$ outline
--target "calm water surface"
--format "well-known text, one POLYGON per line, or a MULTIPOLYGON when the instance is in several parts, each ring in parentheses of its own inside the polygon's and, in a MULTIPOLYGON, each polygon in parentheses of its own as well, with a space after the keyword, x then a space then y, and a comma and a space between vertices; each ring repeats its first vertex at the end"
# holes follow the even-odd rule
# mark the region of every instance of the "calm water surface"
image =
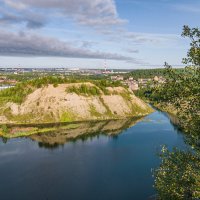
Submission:
POLYGON ((161 144, 165 144, 170 148, 177 146, 180 148, 185 148, 182 134, 171 123, 168 117, 163 112, 155 112, 136 124, 136 125, 123 131, 118 135, 112 136, 99 134, 84 140, 79 139, 72 142, 67 142, 63 145, 59 145, 55 148, 47 148, 48 146, 30 138, 11 139, 5 143, 0 140, 0 200, 49 200, 53 199, 58 200, 136 200, 150 199, 156 193, 153 187, 153 179, 151 169, 158 167, 160 161, 157 154, 161 148, 161 144))

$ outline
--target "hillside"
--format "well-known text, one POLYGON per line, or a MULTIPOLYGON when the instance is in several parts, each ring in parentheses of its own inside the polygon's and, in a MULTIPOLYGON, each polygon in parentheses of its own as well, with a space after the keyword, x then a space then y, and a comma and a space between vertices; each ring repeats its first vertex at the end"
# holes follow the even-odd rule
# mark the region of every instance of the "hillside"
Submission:
MULTIPOLYGON (((121 86, 115 87, 101 87, 89 82, 85 82, 83 83, 65 83, 56 85, 50 84, 45 85, 39 88, 29 88, 30 92, 26 95, 21 103, 14 102, 12 97, 8 99, 12 100, 3 101, 1 98, 0 117, 1 123, 40 123, 63 122, 95 120, 114 119, 118 119, 136 116, 143 116, 153 111, 151 110, 152 109, 125 88, 121 86)), ((28 88, 28 85, 24 90, 28 88)))

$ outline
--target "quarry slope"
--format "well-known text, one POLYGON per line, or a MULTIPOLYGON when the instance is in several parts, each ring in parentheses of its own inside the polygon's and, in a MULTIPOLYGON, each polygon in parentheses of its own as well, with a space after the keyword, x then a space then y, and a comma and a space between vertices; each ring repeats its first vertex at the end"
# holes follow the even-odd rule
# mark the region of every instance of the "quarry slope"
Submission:
POLYGON ((50 84, 41 88, 36 89, 30 94, 26 98, 21 104, 14 103, 12 102, 8 102, 1 108, 0 123, 44 123, 61 122, 84 121, 95 120, 116 119, 120 119, 137 116, 143 116, 148 114, 152 112, 152 109, 127 89, 123 87, 110 87, 105 89, 110 92, 106 95, 102 90, 93 84, 88 82, 83 85, 88 88, 95 88, 100 92, 96 95, 90 94, 85 94, 74 92, 69 89, 74 88, 80 88, 84 83, 80 83, 60 84, 56 87, 50 84))

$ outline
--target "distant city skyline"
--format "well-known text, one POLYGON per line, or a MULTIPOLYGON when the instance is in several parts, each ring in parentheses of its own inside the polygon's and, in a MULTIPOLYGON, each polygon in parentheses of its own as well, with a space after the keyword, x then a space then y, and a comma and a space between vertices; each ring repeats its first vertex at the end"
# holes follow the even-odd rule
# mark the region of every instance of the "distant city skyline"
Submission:
POLYGON ((100 68, 104 69, 104 60, 106 59, 108 68, 132 69, 141 68, 161 68, 166 60, 170 65, 183 66, 181 62, 182 58, 186 56, 189 45, 189 41, 181 37, 181 34, 183 25, 188 25, 192 27, 198 27, 200 15, 200 2, 196 0, 97 0, 93 1, 89 0, 33 0, 0 0, 0 67, 57 67, 100 68))

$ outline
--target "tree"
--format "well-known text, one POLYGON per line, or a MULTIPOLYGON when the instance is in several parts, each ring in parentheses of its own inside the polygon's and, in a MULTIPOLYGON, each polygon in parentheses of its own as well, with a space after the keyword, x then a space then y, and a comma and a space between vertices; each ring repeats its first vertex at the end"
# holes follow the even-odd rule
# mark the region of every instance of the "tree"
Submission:
POLYGON ((182 35, 183 37, 187 37, 189 38, 191 42, 190 44, 190 48, 187 54, 187 58, 185 58, 183 59, 183 63, 188 64, 192 64, 192 65, 200 67, 200 30, 197 28, 189 28, 189 26, 184 26, 183 29, 182 35))
MULTIPOLYGON (((173 68, 166 63, 166 72, 168 75, 165 85, 156 88, 153 93, 157 92, 157 99, 160 103, 173 105, 178 111, 177 115, 179 119, 181 128, 185 131, 186 141, 194 150, 182 151, 177 149, 171 152, 170 152, 164 147, 161 156, 162 161, 160 167, 155 170, 155 185, 160 199, 196 199, 200 198, 200 30, 197 28, 189 28, 188 26, 184 26, 182 36, 190 39, 190 48, 187 54, 187 58, 183 58, 183 63, 188 64, 183 73, 178 73, 173 70, 173 68)), ((154 97, 152 94, 152 100, 154 97)))

